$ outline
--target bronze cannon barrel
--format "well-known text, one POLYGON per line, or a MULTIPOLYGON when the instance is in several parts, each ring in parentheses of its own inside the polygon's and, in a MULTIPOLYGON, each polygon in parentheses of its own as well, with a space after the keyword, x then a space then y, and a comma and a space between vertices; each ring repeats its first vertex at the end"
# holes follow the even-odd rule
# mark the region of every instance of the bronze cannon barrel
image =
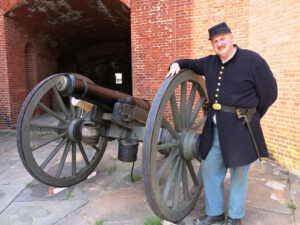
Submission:
POLYGON ((105 110, 112 111, 115 102, 121 99, 127 99, 134 105, 136 105, 148 111, 150 110, 151 106, 150 102, 146 100, 134 97, 130 95, 120 92, 99 86, 82 79, 77 78, 71 74, 67 74, 69 75, 64 75, 59 78, 56 84, 56 89, 64 95, 72 96, 78 99, 81 99, 94 104, 102 106, 105 110))

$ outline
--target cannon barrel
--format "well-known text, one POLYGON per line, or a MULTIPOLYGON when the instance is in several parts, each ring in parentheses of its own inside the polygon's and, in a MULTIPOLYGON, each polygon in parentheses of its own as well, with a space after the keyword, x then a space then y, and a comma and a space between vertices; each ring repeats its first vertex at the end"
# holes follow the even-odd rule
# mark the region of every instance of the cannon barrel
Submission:
POLYGON ((113 108, 115 102, 121 99, 129 99, 130 103, 139 106, 149 112, 151 105, 147 100, 142 99, 120 92, 106 88, 90 83, 85 80, 77 78, 71 74, 69 74, 60 77, 56 83, 56 87, 58 91, 62 93, 63 95, 72 96, 78 99, 81 99, 94 104, 101 106, 108 111, 112 112, 113 108))

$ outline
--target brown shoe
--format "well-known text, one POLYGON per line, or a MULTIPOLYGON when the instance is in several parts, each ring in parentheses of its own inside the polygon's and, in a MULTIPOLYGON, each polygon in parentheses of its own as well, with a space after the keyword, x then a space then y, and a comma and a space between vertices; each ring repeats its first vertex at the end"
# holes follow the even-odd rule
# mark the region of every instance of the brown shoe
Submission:
POLYGON ((241 219, 233 219, 229 217, 228 218, 228 219, 225 225, 241 225, 241 219))
POLYGON ((224 214, 217 216, 205 216, 194 219, 193 222, 194 225, 208 225, 219 224, 223 224, 224 222, 224 214))

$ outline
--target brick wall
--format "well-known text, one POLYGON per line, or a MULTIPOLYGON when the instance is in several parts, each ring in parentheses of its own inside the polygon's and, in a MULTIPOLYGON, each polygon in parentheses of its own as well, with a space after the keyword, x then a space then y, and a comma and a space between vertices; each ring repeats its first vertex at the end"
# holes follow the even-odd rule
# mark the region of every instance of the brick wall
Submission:
POLYGON ((7 11, 17 3, 20 1, 18 0, 1 0, 0 3, 0 12, 3 14, 5 14, 6 10, 7 11))
POLYGON ((193 4, 192 18, 192 22, 191 39, 187 41, 193 41, 193 53, 190 57, 197 58, 210 54, 214 54, 211 45, 210 41, 208 39, 208 28, 217 24, 224 21, 230 26, 235 38, 235 43, 240 47, 245 49, 248 45, 248 27, 249 5, 249 1, 238 0, 226 1, 221 0, 207 1, 196 0, 193 4))
POLYGON ((152 100, 163 80, 170 63, 174 60, 178 58, 190 56, 192 52, 192 43, 188 41, 191 35, 190 30, 191 30, 192 16, 189 12, 192 11, 192 1, 165 1, 157 0, 155 1, 146 0, 142 1, 130 1, 131 13, 131 26, 132 48, 132 66, 133 94, 147 99, 152 100))
POLYGON ((126 5, 126 6, 130 8, 130 0, 119 0, 126 5))
POLYGON ((259 52, 268 62, 276 78, 278 85, 279 96, 274 105, 270 109, 266 116, 262 121, 263 128, 269 150, 271 151, 273 160, 300 173, 300 50, 300 1, 296 0, 287 1, 273 0, 269 0, 259 1, 251 0, 250 6, 249 29, 249 48, 259 52))
POLYGON ((130 0, 131 16, 132 56, 133 90, 134 95, 152 100, 163 80, 170 63, 178 58, 197 58, 213 53, 206 29, 225 20, 231 28, 235 38, 235 42, 239 47, 246 48, 256 51, 267 60, 277 80, 279 89, 279 97, 275 105, 271 107, 262 121, 263 128, 269 150, 274 161, 295 171, 300 174, 300 90, 300 80, 299 76, 300 66, 300 55, 299 51, 300 39, 300 2, 295 0, 286 2, 278 0, 274 1, 270 0, 258 1, 250 0, 246 1, 238 0, 229 1, 219 0, 210 1, 192 0, 179 1, 163 0, 130 0))
POLYGON ((155 94, 163 80, 167 70, 171 62, 177 59, 184 58, 197 58, 213 53, 207 32, 208 28, 220 22, 225 21, 232 27, 233 32, 236 36, 236 43, 241 47, 248 47, 248 30, 249 2, 245 1, 235 0, 225 4, 224 1, 210 1, 190 0, 182 1, 160 0, 153 1, 147 0, 130 1, 131 13, 132 54, 133 76, 133 88, 134 94, 152 100, 155 94), (144 90, 150 90, 145 93, 144 90))
POLYGON ((2 128, 6 128, 10 127, 11 123, 10 124, 11 118, 10 116, 11 110, 9 106, 10 105, 10 101, 9 88, 8 90, 9 83, 7 71, 7 61, 6 42, 4 20, 4 18, 2 14, 0 16, 0 69, 0 94, 1 92, 0 99, 0 120, 2 124, 2 128))
POLYGON ((5 105, 10 108, 3 113, 2 112, 4 118, 0 120, 0 128, 10 128, 15 126, 20 109, 29 91, 39 82, 46 77, 56 72, 57 71, 56 64, 56 53, 46 48, 44 44, 29 31, 25 28, 17 24, 13 21, 3 16, 2 24, 5 35, 4 39, 5 41, 5 48, 3 49, 6 54, 6 60, 5 60, 7 68, 3 75, 7 80, 7 82, 1 82, 1 86, 3 85, 5 95, 1 99, 0 105, 5 105), (26 76, 26 72, 30 72, 29 76, 26 76), (26 63, 26 55, 29 62, 26 63))

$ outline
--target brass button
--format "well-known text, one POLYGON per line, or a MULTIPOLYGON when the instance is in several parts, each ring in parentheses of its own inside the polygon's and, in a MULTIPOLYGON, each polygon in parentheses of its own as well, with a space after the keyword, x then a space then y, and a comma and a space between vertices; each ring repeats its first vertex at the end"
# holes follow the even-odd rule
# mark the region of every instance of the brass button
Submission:
POLYGON ((222 83, 217 83, 218 86, 222 85, 220 84, 222 83))
POLYGON ((218 98, 218 94, 215 94, 215 97, 218 98))
POLYGON ((219 74, 223 74, 222 70, 221 72, 220 70, 219 74))
POLYGON ((222 65, 221 69, 223 70, 224 68, 222 65))
POLYGON ((220 80, 223 78, 221 76, 217 78, 220 80))
POLYGON ((217 88, 216 91, 219 92, 219 88, 217 88))

